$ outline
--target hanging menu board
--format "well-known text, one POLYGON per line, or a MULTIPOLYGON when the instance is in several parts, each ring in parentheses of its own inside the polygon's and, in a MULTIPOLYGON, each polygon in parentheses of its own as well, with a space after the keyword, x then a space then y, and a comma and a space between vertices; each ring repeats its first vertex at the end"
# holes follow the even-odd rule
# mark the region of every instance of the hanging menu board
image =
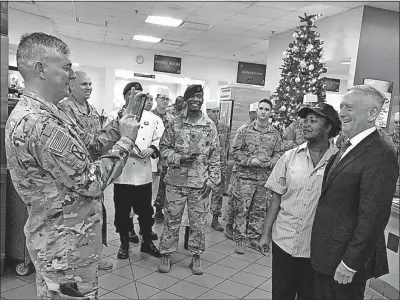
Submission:
POLYGON ((154 58, 154 71, 162 72, 166 73, 181 74, 181 61, 182 59, 177 57, 173 57, 160 55, 155 55, 154 58))
POLYGON ((242 62, 238 62, 237 81, 237 83, 256 85, 265 86, 266 66, 267 65, 242 62))

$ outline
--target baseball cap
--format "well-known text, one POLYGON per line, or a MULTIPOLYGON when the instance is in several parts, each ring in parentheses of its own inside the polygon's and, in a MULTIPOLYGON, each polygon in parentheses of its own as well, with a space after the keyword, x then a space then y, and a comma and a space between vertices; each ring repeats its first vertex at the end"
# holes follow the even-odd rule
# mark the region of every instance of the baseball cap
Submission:
POLYGON ((330 120, 334 126, 340 126, 340 119, 338 114, 336 110, 330 105, 326 103, 321 102, 312 106, 302 107, 298 113, 298 114, 301 118, 305 118, 306 116, 309 112, 313 112, 330 120))

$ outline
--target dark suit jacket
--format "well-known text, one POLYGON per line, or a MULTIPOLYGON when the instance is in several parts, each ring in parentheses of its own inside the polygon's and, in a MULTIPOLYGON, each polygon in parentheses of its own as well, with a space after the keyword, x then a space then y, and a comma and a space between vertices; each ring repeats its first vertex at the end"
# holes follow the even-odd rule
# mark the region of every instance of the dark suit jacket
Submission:
POLYGON ((389 219, 396 182, 399 172, 399 168, 395 154, 388 144, 380 136, 376 130, 344 156, 328 176, 329 171, 335 158, 334 156, 326 167, 321 194, 314 221, 311 240, 311 261, 314 269, 322 273, 333 275, 341 260, 348 266, 359 273, 363 273, 368 278, 381 276, 388 273, 387 253, 385 244, 384 231, 389 219))

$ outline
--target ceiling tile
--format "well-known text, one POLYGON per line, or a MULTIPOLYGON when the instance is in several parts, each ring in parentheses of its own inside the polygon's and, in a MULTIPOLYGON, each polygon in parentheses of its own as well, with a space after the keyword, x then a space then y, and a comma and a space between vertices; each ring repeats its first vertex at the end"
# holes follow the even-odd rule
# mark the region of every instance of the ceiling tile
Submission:
POLYGON ((399 2, 389 2, 384 1, 380 2, 374 2, 370 4, 367 5, 369 6, 384 9, 395 11, 399 12, 399 2))
POLYGON ((221 19, 213 18, 205 16, 200 16, 191 14, 186 18, 186 22, 187 21, 204 24, 212 25, 214 26, 224 21, 221 19))
POLYGON ((284 20, 274 19, 274 20, 266 22, 265 25, 268 26, 280 28, 290 29, 295 28, 295 27, 300 25, 300 22, 293 22, 284 20))
POLYGON ((244 14, 240 13, 242 14, 237 14, 233 16, 228 19, 227 20, 231 22, 234 22, 242 24, 242 23, 246 23, 258 25, 263 24, 268 21, 273 19, 271 18, 260 17, 248 15, 244 14))
POLYGON ((10 9, 15 9, 23 11, 37 15, 42 15, 42 14, 38 6, 33 4, 32 2, 15 2, 9 1, 8 4, 10 9))
POLYGON ((154 50, 170 52, 172 52, 178 49, 180 47, 171 45, 167 45, 160 43, 159 43, 155 45, 150 49, 154 50))
POLYGON ((299 1, 283 2, 285 1, 280 2, 276 1, 272 2, 262 1, 261 1, 254 2, 258 5, 256 6, 263 6, 278 9, 290 11, 295 10, 301 7, 311 3, 312 2, 303 1, 299 1))
POLYGON ((300 13, 296 11, 294 11, 286 14, 276 19, 281 20, 282 20, 294 22, 300 23, 300 19, 299 16, 304 17, 304 13, 300 13))
POLYGON ((202 1, 201 7, 207 9, 216 9, 224 11, 238 13, 244 10, 253 4, 253 2, 242 3, 236 2, 208 2, 204 1, 203 3, 202 1))
POLYGON ((65 1, 61 2, 57 1, 37 1, 36 4, 42 12, 43 11, 49 12, 56 11, 61 11, 72 10, 73 12, 73 6, 72 1, 65 1))
POLYGON ((257 16, 268 18, 278 18, 278 17, 287 13, 287 11, 285 10, 271 8, 257 5, 254 5, 243 11, 241 12, 244 14, 252 15, 257 16))
POLYGON ((228 18, 234 15, 236 13, 215 9, 207 9, 200 7, 201 8, 196 8, 196 10, 191 14, 199 16, 205 16, 213 18, 217 18, 223 20, 228 18))
POLYGON ((351 8, 357 7, 363 5, 365 5, 372 2, 358 1, 330 1, 320 0, 321 3, 333 6, 338 6, 342 7, 351 8))
POLYGON ((324 17, 336 14, 348 10, 347 8, 343 7, 328 5, 327 4, 314 2, 314 3, 305 6, 297 10, 298 12, 303 13, 307 13, 308 15, 313 14, 322 14, 322 17, 324 17))
POLYGON ((174 32, 168 32, 170 33, 166 34, 164 38, 168 40, 171 40, 180 42, 184 42, 184 43, 189 41, 193 39, 190 37, 182 37, 184 36, 177 34, 172 33, 174 32))

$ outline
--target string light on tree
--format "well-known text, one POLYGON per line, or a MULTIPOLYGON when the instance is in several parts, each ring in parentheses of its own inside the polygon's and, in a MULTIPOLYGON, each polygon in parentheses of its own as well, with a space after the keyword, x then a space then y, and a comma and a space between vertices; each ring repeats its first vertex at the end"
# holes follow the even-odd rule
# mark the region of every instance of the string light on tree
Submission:
POLYGON ((305 94, 311 93, 316 94, 319 102, 324 102, 326 98, 326 94, 323 83, 323 74, 327 72, 322 58, 323 52, 323 42, 320 37, 319 33, 315 31, 315 27, 314 22, 323 15, 318 14, 310 15, 304 14, 304 17, 299 16, 301 24, 296 28, 293 34, 294 41, 289 43, 288 47, 283 53, 283 63, 281 69, 281 78, 277 89, 272 97, 275 102, 273 114, 273 120, 272 124, 276 125, 277 129, 281 131, 297 118, 297 112, 300 108, 305 94))

